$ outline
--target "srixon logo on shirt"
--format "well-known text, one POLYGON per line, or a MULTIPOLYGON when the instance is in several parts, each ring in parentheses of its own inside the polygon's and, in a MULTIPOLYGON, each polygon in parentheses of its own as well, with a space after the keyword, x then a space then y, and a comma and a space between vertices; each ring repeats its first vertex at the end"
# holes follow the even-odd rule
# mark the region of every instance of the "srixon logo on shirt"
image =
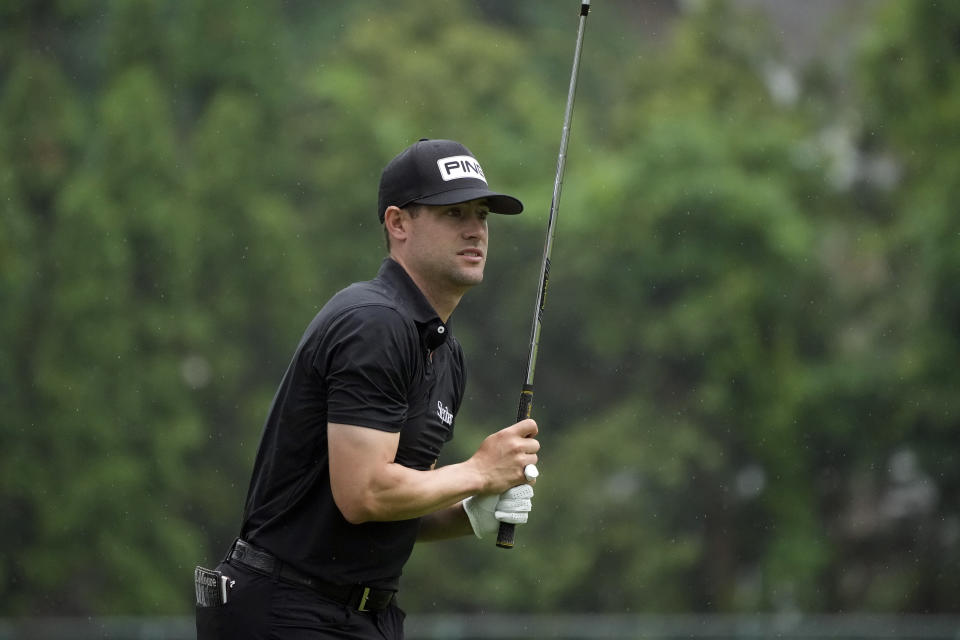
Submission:
POLYGON ((453 418, 453 414, 441 401, 437 401, 437 414, 441 421, 445 424, 449 426, 452 424, 453 418))
POLYGON ((439 169, 443 180, 448 181, 465 178, 479 179, 486 183, 485 175, 478 161, 474 157, 461 155, 448 157, 437 160, 437 165, 439 169))

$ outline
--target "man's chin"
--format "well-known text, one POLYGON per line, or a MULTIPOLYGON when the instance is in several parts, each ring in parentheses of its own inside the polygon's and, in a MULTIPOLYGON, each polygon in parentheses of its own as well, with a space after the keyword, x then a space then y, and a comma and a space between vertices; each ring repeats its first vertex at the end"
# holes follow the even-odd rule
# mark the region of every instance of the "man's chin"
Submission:
POLYGON ((475 286, 481 283, 483 280, 484 275, 482 270, 478 270, 476 271, 462 271, 457 274, 457 282, 460 286, 469 287, 475 286))

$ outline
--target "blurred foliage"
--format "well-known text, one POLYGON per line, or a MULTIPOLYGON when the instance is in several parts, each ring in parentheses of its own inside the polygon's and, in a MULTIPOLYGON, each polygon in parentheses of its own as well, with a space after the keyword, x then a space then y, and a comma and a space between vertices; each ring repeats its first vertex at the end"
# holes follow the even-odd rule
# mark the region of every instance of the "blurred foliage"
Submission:
MULTIPOLYGON (((960 188, 960 10, 950 3, 884 3, 857 38, 857 56, 842 71, 818 58, 794 69, 763 18, 724 2, 662 4, 659 16, 625 0, 595 5, 587 31, 538 368, 534 415, 541 425, 542 461, 534 514, 511 554, 471 539, 418 546, 404 576, 402 602, 407 611, 547 611, 660 612, 809 611, 959 612, 960 521, 956 430, 960 413, 960 223, 954 211, 960 188)), ((557 2, 425 1, 403 6, 381 0, 337 4, 49 0, 0 6, 0 514, 0 614, 189 613, 193 565, 217 562, 236 533, 259 431, 274 389, 304 326, 334 290, 373 274, 385 250, 374 207, 380 168, 417 137, 459 138, 481 158, 495 188, 520 195, 528 209, 521 218, 493 219, 487 282, 466 297, 453 321, 470 361, 468 397, 445 461, 460 460, 516 413, 575 32, 576 11, 556 11, 557 2)))

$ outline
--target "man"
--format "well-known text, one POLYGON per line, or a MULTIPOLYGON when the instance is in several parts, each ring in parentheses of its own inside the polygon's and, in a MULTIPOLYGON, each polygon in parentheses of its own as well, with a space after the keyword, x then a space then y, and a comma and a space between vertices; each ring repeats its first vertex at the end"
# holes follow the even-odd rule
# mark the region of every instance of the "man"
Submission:
POLYGON ((449 140, 421 140, 400 153, 383 170, 379 190, 379 212, 389 252, 374 280, 351 285, 334 296, 311 322, 300 342, 271 406, 254 466, 240 536, 215 571, 197 568, 198 638, 403 638, 403 615, 396 598, 401 572, 417 540, 434 540, 470 534, 492 539, 500 522, 526 523, 533 492, 523 469, 537 462, 537 425, 527 419, 488 436, 477 451, 464 462, 435 468, 442 445, 450 440, 465 388, 463 353, 447 322, 465 292, 482 281, 488 248, 487 213, 520 214, 521 201, 490 190, 479 162, 465 146, 449 140))

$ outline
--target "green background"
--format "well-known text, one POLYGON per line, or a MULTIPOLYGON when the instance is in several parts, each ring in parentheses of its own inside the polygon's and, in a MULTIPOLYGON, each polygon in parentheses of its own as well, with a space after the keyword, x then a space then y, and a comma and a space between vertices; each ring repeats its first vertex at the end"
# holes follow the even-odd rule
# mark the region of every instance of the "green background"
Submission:
MULTIPOLYGON (((960 542, 960 216, 960 4, 941 2, 838 2, 799 54, 785 45, 792 30, 746 3, 597 1, 589 18, 545 314, 534 411, 543 445, 534 514, 511 553, 472 539, 418 546, 403 578, 403 605, 410 612, 822 612, 958 613, 960 542)), ((0 6, 0 615, 189 614, 193 565, 217 563, 235 534, 265 412, 302 329, 330 295, 349 282, 371 277, 385 253, 375 202, 380 169, 398 151, 419 137, 458 138, 478 156, 493 187, 523 199, 524 216, 492 219, 487 280, 466 297, 452 320, 469 362, 468 396, 445 460, 460 460, 516 415, 576 31, 578 3, 569 0, 287 2, 48 0, 0 6)))

